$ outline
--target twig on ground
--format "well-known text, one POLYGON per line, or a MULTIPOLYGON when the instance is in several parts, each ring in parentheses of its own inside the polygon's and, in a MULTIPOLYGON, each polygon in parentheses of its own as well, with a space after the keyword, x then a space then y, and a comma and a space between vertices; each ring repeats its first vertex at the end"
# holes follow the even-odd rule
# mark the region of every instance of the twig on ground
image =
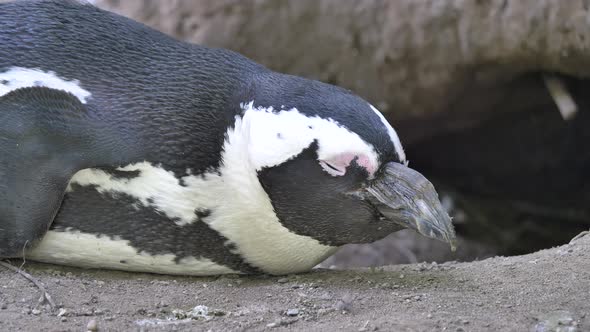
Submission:
POLYGON ((34 284, 42 293, 42 294, 39 300, 39 304, 43 304, 46 300, 49 304, 52 310, 55 310, 56 305, 52 298, 43 285, 32 276, 26 272, 21 269, 10 264, 6 262, 0 261, 0 265, 19 274, 34 284))

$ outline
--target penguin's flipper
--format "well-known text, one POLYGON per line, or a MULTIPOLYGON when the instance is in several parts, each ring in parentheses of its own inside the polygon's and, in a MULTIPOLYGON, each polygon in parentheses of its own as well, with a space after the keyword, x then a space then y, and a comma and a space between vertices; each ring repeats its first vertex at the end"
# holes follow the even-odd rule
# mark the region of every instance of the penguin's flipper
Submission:
POLYGON ((41 87, 31 87, 15 90, 0 97, 0 257, 21 257, 26 249, 36 244, 46 233, 58 210, 71 177, 88 162, 84 151, 90 140, 85 133, 87 111, 77 98, 67 92, 41 87))

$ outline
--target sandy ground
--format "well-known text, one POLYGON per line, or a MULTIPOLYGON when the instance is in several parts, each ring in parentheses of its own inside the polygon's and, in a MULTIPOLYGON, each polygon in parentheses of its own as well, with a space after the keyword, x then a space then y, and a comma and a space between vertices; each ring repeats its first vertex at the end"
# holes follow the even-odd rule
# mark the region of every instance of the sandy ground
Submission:
POLYGON ((470 263, 420 264, 394 266, 370 270, 319 270, 306 274, 283 277, 256 276, 250 277, 189 278, 67 268, 27 262, 23 268, 43 284, 59 308, 52 311, 47 305, 36 305, 41 291, 19 274, 0 266, 0 331, 84 331, 88 329, 103 331, 224 331, 228 330, 391 331, 590 331, 590 236, 584 236, 567 245, 524 256, 507 258, 498 257, 470 263))

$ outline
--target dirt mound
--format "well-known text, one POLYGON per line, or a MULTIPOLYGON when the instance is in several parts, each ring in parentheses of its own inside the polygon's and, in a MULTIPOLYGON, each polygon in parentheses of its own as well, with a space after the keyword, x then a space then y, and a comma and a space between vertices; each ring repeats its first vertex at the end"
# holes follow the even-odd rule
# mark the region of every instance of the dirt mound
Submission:
POLYGON ((370 331, 428 331, 437 330, 460 331, 550 331, 560 328, 564 331, 588 331, 590 326, 590 236, 583 236, 566 245, 528 255, 515 257, 498 257, 470 263, 418 264, 393 266, 378 269, 345 271, 319 270, 307 274, 284 277, 250 277, 190 278, 67 268, 27 262, 23 268, 43 284, 59 307, 52 311, 47 304, 38 305, 40 290, 29 281, 13 271, 0 267, 0 331, 77 331, 96 328, 100 331, 145 330, 261 330, 270 329, 370 331))

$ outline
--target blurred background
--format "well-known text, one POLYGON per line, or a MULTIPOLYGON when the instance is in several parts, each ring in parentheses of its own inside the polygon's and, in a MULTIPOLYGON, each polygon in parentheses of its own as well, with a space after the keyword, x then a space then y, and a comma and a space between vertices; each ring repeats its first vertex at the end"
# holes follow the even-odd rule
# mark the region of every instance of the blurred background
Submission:
POLYGON ((95 0, 95 5, 132 18, 184 41, 235 50, 274 70, 320 80, 350 89, 378 107, 396 129, 405 147, 411 166, 433 181, 454 221, 461 239, 459 250, 453 254, 446 245, 403 230, 371 245, 348 245, 322 265, 340 268, 429 261, 469 261, 496 255, 517 255, 566 243, 579 232, 590 228, 590 85, 586 78, 590 73, 590 15, 587 1, 488 0, 482 1, 436 0, 296 0, 207 0, 193 1, 171 0, 95 0))

